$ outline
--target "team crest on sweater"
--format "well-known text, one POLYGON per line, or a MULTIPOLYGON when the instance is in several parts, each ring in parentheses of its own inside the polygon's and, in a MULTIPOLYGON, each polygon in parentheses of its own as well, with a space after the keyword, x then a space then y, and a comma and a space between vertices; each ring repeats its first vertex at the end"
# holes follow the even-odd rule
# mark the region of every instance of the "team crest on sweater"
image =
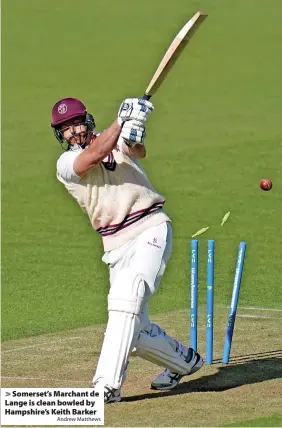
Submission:
MULTIPOLYGON (((115 171, 117 165, 112 151, 102 162, 102 163, 106 169, 111 171, 115 171)), ((118 152, 120 152, 120 148, 118 144, 117 145, 114 150, 118 152)))
POLYGON ((113 153, 111 152, 102 162, 102 163, 107 170, 111 171, 115 171, 116 167, 116 161, 115 161, 113 153))

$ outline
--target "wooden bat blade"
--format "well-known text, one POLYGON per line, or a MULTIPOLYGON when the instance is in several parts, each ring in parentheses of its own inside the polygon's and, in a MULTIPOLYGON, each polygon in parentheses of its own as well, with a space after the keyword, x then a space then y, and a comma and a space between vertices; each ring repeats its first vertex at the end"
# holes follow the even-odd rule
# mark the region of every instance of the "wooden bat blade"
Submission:
POLYGON ((168 73, 179 57, 184 49, 191 39, 200 25, 205 19, 208 15, 206 13, 199 11, 188 21, 176 36, 166 52, 159 65, 153 77, 146 90, 143 99, 150 99, 153 94, 157 91, 159 87, 166 77, 168 73))

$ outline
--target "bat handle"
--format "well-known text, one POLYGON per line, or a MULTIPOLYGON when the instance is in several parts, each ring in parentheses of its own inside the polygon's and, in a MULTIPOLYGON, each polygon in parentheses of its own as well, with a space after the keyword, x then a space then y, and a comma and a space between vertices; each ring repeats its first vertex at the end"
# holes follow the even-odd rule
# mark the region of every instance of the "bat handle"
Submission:
POLYGON ((149 101, 151 97, 151 95, 145 93, 142 98, 143 99, 149 101))

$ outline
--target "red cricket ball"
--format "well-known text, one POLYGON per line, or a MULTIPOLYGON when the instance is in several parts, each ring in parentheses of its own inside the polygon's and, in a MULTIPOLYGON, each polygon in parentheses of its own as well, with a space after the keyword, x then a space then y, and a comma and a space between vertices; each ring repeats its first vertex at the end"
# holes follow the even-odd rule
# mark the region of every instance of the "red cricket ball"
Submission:
POLYGON ((271 190, 272 186, 272 181, 270 179, 266 178, 264 179, 262 179, 260 183, 260 187, 263 191, 267 191, 271 190))

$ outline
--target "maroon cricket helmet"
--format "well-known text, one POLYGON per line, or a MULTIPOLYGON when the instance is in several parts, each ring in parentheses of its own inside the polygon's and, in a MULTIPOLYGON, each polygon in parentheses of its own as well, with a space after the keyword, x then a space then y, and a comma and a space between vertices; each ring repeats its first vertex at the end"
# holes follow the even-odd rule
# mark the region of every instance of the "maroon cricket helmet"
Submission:
POLYGON ((65 98, 58 101, 54 106, 52 110, 52 119, 51 126, 54 128, 68 120, 80 116, 86 116, 87 112, 86 107, 79 99, 73 98, 65 98))

